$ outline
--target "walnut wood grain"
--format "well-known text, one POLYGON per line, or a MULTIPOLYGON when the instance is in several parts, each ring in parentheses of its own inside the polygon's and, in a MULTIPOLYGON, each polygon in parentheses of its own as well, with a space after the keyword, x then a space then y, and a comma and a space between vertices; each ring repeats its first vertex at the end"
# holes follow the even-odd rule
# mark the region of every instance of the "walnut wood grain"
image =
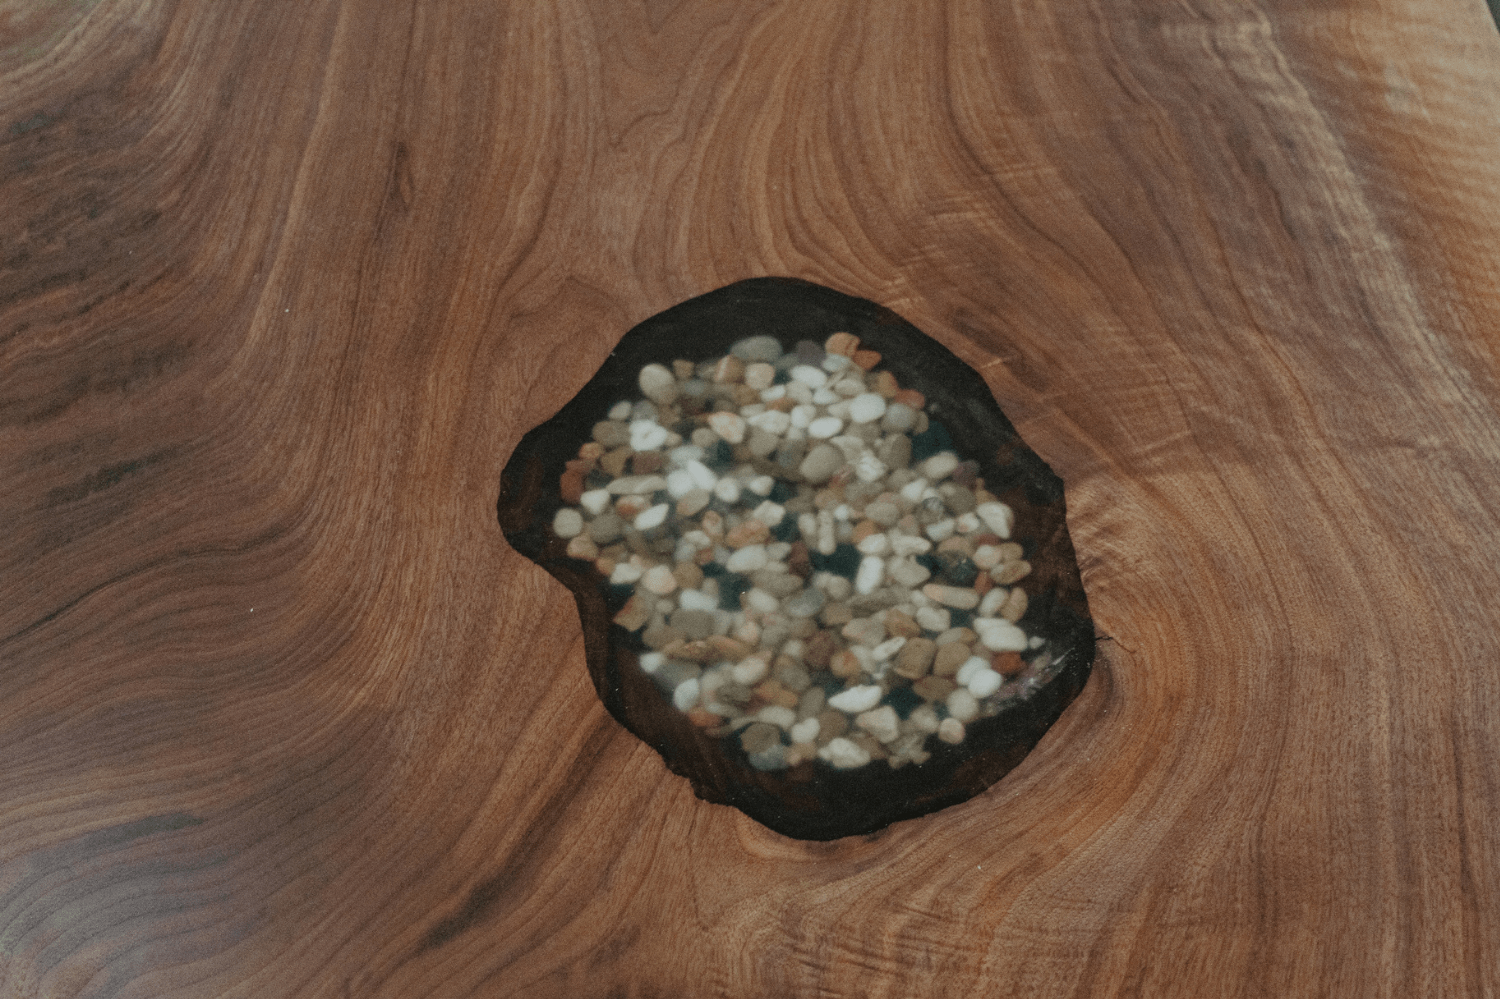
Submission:
POLYGON ((217 4, 108 0, 0 16, 0 996, 1489 996, 1500 989, 1500 658, 1497 651, 1500 309, 1500 40, 1481 2, 1108 4, 646 2, 217 4), (501 468, 521 435, 573 396, 628 327, 680 300, 762 274, 802 277, 891 307, 979 369, 1026 439, 1067 483, 1069 524, 1102 643, 1089 685, 1027 760, 985 795, 873 837, 822 844, 788 841, 693 793, 597 704, 570 594, 504 543, 494 513, 501 468))

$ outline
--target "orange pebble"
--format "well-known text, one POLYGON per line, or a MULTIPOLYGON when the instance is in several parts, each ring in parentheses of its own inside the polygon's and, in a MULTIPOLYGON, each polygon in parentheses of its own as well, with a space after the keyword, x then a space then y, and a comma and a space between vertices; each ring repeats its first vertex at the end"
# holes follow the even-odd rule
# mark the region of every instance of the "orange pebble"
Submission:
POLYGON ((868 350, 856 350, 852 356, 853 362, 862 369, 867 371, 871 370, 880 362, 882 355, 876 351, 868 350))
POLYGON ((974 590, 982 597, 994 587, 994 582, 988 573, 980 573, 976 578, 973 585, 974 590))
POLYGON ((604 454, 606 449, 600 444, 594 441, 590 441, 585 443, 579 448, 578 457, 591 462, 597 461, 604 454))
POLYGON ((701 708, 693 708, 687 715, 692 724, 700 728, 708 728, 716 726, 723 722, 723 717, 701 708))
POLYGON ((579 503, 584 489, 584 474, 576 469, 568 469, 561 474, 559 482, 559 493, 563 502, 570 505, 579 503))
POLYGON ((893 401, 907 405, 916 410, 922 410, 925 406, 925 397, 922 393, 912 389, 905 389, 897 392, 893 401))
POLYGON ((862 541, 876 533, 880 532, 880 526, 872 521, 867 519, 860 522, 853 529, 851 536, 851 543, 857 545, 862 541))
POLYGON ((827 353, 850 357, 856 353, 860 342, 858 337, 848 332, 837 332, 828 337, 823 347, 827 353))
POLYGON ((899 385, 894 375, 888 371, 877 372, 875 377, 874 390, 883 397, 887 399, 892 399, 900 392, 899 385))
POLYGON ((1014 676, 1026 668, 1026 664, 1018 653, 1011 651, 996 654, 992 659, 992 665, 995 671, 1006 677, 1014 676))

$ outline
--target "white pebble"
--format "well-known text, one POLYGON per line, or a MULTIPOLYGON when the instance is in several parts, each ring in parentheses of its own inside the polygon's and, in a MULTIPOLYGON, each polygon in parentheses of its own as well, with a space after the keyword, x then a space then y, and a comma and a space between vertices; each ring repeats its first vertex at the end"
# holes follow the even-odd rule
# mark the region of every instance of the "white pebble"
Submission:
POLYGON ((748 609, 765 614, 775 613, 780 608, 780 601, 769 592, 758 587, 753 587, 744 594, 744 602, 748 609))
POLYGON ((746 487, 750 492, 763 497, 768 495, 775 487, 775 481, 770 475, 760 475, 752 478, 746 483, 746 487))
POLYGON ((817 410, 815 406, 807 404, 794 407, 788 416, 789 428, 794 428, 806 430, 816 416, 817 410))
POLYGON ((665 662, 666 658, 662 652, 645 652, 640 655, 638 661, 640 666, 643 671, 649 674, 656 672, 665 662))
POLYGON ((674 468, 683 468, 688 461, 700 460, 705 456, 702 448, 692 444, 673 447, 668 455, 669 464, 674 468))
POLYGON ((996 671, 986 668, 975 673, 969 680, 967 686, 971 694, 978 698, 987 697, 999 690, 1003 682, 1001 675, 996 671))
POLYGON ((1023 630, 1014 624, 1002 618, 975 618, 970 626, 976 633, 985 647, 994 651, 1025 651, 1028 647, 1028 637, 1023 630))
POLYGON ((678 586, 671 567, 666 565, 657 565, 646 571, 641 582, 649 592, 663 597, 673 592, 678 586))
POLYGON ((820 721, 815 717, 809 717, 792 725, 789 731, 791 739, 794 743, 809 743, 815 741, 821 729, 820 721))
POLYGON ((683 711, 689 711, 698 704, 700 693, 699 679, 691 678, 684 681, 677 686, 673 694, 674 706, 683 711))
POLYGON ((992 501, 978 505, 973 512, 993 533, 1003 539, 1009 539, 1014 520, 1014 514, 1010 507, 997 501, 992 501))
POLYGON ((980 545, 971 558, 974 563, 981 571, 989 571, 1001 563, 1001 553, 999 547, 988 545, 980 545))
POLYGON ((711 492, 717 483, 718 479, 714 472, 701 462, 696 460, 689 460, 684 466, 684 470, 691 476, 695 486, 711 492))
POLYGON ((902 636, 896 636, 882 642, 872 649, 872 657, 878 662, 888 661, 900 651, 908 640, 902 636))
POLYGON ((860 714, 855 718, 855 724, 869 733, 882 743, 893 742, 900 734, 900 721, 894 709, 889 704, 860 714))
POLYGON ((819 758, 829 763, 837 769, 854 769, 867 765, 870 761, 870 754, 857 744, 843 737, 836 737, 818 751, 819 758))
POLYGON ((744 547, 730 555, 726 563, 726 567, 730 572, 743 573, 751 572, 764 568, 768 561, 766 546, 757 544, 744 547))
POLYGON ((861 540, 856 546, 857 550, 866 555, 881 556, 888 554, 891 549, 889 537, 881 533, 875 533, 861 540))
POLYGON ((733 504, 739 500, 742 489, 741 484, 734 478, 726 476, 718 481, 713 490, 715 496, 726 503, 733 504))
POLYGON ((849 367, 852 363, 851 359, 842 355, 834 354, 829 354, 824 357, 820 363, 820 367, 824 370, 830 373, 835 373, 849 367))
POLYGON ((981 672, 990 668, 989 660, 979 656, 972 656, 961 664, 954 678, 955 682, 961 686, 968 686, 971 679, 981 672))
POLYGON ((940 542, 953 535, 955 528, 955 521, 951 518, 946 518, 925 526, 925 533, 934 542, 940 542))
POLYGON ((859 424, 874 422, 884 415, 887 407, 885 399, 877 393, 863 393, 851 399, 849 413, 849 417, 852 422, 859 424))
POLYGON ((930 487, 930 483, 925 478, 919 477, 914 479, 900 490, 900 496, 912 503, 918 503, 923 499, 926 492, 930 487))
POLYGON ((813 390, 811 397, 811 401, 816 404, 822 406, 827 406, 839 400, 840 397, 830 388, 826 386, 813 390))
POLYGON ((827 702, 829 706, 846 713, 857 714, 874 708, 884 694, 880 686, 872 684, 850 687, 829 698, 827 702))
POLYGON ((629 422, 632 413, 633 407, 631 402, 627 400, 622 400, 614 405, 608 412, 608 419, 618 422, 629 422))
POLYGON ((770 403, 782 398, 786 397, 788 393, 786 385, 773 385, 761 391, 760 396, 761 400, 766 403, 770 403))
POLYGON ((738 444, 744 441, 746 426, 745 421, 739 414, 731 412, 715 412, 710 415, 707 420, 709 427, 722 438, 730 444, 738 444))
POLYGON ((661 447, 667 442, 668 430, 652 420, 637 420, 630 423, 630 447, 636 452, 655 450, 661 447))
POLYGON ((925 538, 901 534, 893 534, 891 537, 892 549, 895 554, 902 556, 907 556, 921 554, 931 550, 933 544, 925 538))
POLYGON ((647 495, 667 488, 667 482, 664 476, 657 475, 638 475, 619 478, 609 483, 606 488, 610 494, 619 495, 647 495))
POLYGON ((756 507, 750 516, 771 528, 777 527, 785 517, 785 508, 781 505, 770 500, 765 500, 756 507))
POLYGON ((768 410, 750 418, 747 422, 753 427, 777 436, 784 434, 791 424, 791 418, 788 413, 777 410, 768 410))
POLYGON ((915 617, 918 623, 928 632, 940 633, 949 629, 951 619, 949 611, 945 608, 927 607, 922 607, 917 610, 915 617))
POLYGON ((684 470, 679 469, 669 472, 666 477, 667 485, 667 492, 675 499, 679 499, 698 488, 690 474, 684 470))
POLYGON ((748 686, 761 682, 767 675, 769 671, 769 662, 760 655, 752 655, 743 660, 732 668, 730 672, 732 679, 737 683, 748 686))
POLYGON ((614 567, 609 580, 611 584, 620 585, 634 583, 640 580, 644 573, 643 569, 638 565, 628 562, 620 562, 614 567))
POLYGON ((580 506, 591 515, 596 516, 603 512, 610 505, 610 494, 607 489, 596 489, 584 492, 580 498, 580 506))
POLYGON ((967 689, 961 687, 951 692, 945 702, 950 716, 958 721, 966 723, 973 720, 978 715, 979 707, 977 700, 967 689))
POLYGON ((579 511, 570 507, 563 507, 556 512, 553 522, 553 531, 559 538, 570 539, 580 534, 584 525, 583 519, 579 511))
POLYGON ((870 483, 875 482, 884 477, 888 470, 887 466, 872 453, 865 451, 853 459, 853 467, 856 475, 860 481, 870 483))
POLYGON ((669 504, 662 503, 651 507, 643 511, 634 519, 633 526, 640 531, 646 531, 661 526, 665 521, 671 508, 669 504))
POLYGON ((790 377, 797 382, 807 386, 812 389, 818 389, 827 384, 828 374, 818 368, 807 365, 797 365, 790 370, 790 377))
POLYGON ((837 435, 843 426, 843 421, 833 416, 824 416, 811 421, 807 428, 808 436, 813 439, 828 439, 837 435))
POLYGON ((939 482, 953 472, 959 466, 959 458, 953 452, 944 451, 932 456, 922 463, 920 467, 920 473, 932 482, 939 482))
POLYGON ((746 366, 744 374, 744 381, 746 385, 758 391, 763 391, 771 388, 775 377, 775 370, 773 366, 764 362, 754 362, 746 366))
POLYGON ((955 745, 961 743, 965 737, 965 728, 962 722, 956 717, 950 717, 943 720, 937 728, 937 735, 940 740, 946 743, 955 745))
POLYGON ((757 720, 767 722, 783 729, 790 729, 796 722, 796 712, 791 708, 779 705, 768 705, 761 708, 757 714, 757 720))
POLYGON ((719 603, 718 598, 705 593, 699 590, 684 590, 679 594, 678 601, 680 607, 687 610, 697 610, 712 611, 718 609, 719 603))
POLYGON ((994 616, 1009 596, 1009 590, 1003 587, 995 587, 985 594, 976 611, 977 616, 986 618, 994 616))
POLYGON ((918 731, 929 733, 937 731, 941 725, 935 709, 929 704, 922 704, 912 709, 908 717, 909 722, 912 728, 918 731))
POLYGON ((804 513, 799 515, 797 520, 798 526, 800 532, 806 540, 811 540, 815 538, 819 529, 819 522, 817 516, 812 513, 804 513))
POLYGON ((883 423, 884 428, 891 430, 905 431, 911 429, 915 424, 917 416, 916 410, 902 403, 890 403, 887 408, 883 423))
POLYGON ((885 564, 883 559, 877 556, 865 556, 861 561, 856 576, 854 586, 856 592, 862 595, 871 593, 879 587, 884 577, 885 564))

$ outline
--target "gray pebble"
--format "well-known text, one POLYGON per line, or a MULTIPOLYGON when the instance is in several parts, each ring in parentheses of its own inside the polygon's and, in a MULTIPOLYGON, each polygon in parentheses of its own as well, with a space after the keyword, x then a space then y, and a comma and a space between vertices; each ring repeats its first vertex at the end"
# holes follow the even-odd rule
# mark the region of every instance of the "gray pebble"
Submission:
POLYGON ((664 690, 673 690, 684 681, 700 677, 703 669, 697 664, 675 660, 669 660, 658 668, 653 677, 664 690))
POLYGON ((887 408, 881 422, 882 428, 891 431, 908 431, 917 423, 917 411, 902 403, 891 403, 887 408))
POLYGON ((740 734, 741 745, 747 753, 752 755, 766 751, 773 745, 780 745, 780 731, 776 726, 766 722, 756 722, 747 726, 740 734))
POLYGON ((817 614, 822 608, 825 602, 825 597, 822 591, 814 587, 807 587, 784 603, 782 609, 787 614, 795 618, 809 618, 817 614))
MULTIPOLYGON (((778 572, 771 569, 763 569, 750 574, 754 585, 770 593, 779 599, 784 599, 793 595, 803 588, 802 578, 787 572, 778 572)), ((793 615, 797 616, 811 616, 809 615, 793 615)))
POLYGON ((774 675, 775 679, 789 690, 795 693, 801 693, 809 688, 811 680, 807 670, 799 664, 792 664, 777 669, 774 675))
POLYGON ((759 458, 765 458, 771 455, 777 448, 781 441, 777 436, 759 428, 752 428, 746 445, 751 454, 759 458))
POLYGON ((901 514, 900 508, 895 503, 882 501, 869 504, 865 509, 865 516, 880 526, 887 528, 894 526, 900 518, 901 514))
POLYGON ((775 338, 768 335, 759 335, 740 340, 730 348, 730 354, 747 362, 776 362, 782 355, 781 343, 775 338))
POLYGON ((606 448, 614 448, 630 443, 630 433, 628 424, 622 421, 607 420, 596 423, 592 430, 592 436, 595 441, 606 448))
POLYGON ((894 469, 906 469, 911 459, 911 440, 905 433, 896 433, 884 440, 877 448, 876 453, 878 458, 888 467, 894 469))
POLYGON ((820 687, 812 687, 804 692, 799 702, 797 711, 799 720, 816 716, 823 711, 826 704, 826 692, 820 687))
POLYGON ((625 528, 625 521, 612 511, 607 511, 591 521, 588 526, 589 538, 596 543, 602 545, 612 543, 621 537, 625 528))
POLYGON ((825 443, 814 448, 800 464, 799 471, 803 478, 814 484, 821 484, 833 476, 845 463, 845 456, 839 448, 825 443))
POLYGON ((901 603, 906 599, 906 594, 902 590, 894 588, 886 588, 867 594, 854 595, 849 601, 849 606, 857 615, 865 616, 901 603))
POLYGON ((974 493, 970 490, 961 486, 956 486, 949 492, 945 494, 945 501, 949 511, 959 515, 970 512, 975 508, 976 500, 974 493))
POLYGON ((759 770, 770 771, 785 769, 787 765, 785 755, 785 746, 778 742, 758 753, 749 754, 748 760, 752 766, 759 770))
POLYGON ((794 349, 799 364, 819 366, 825 355, 822 345, 809 340, 798 341, 794 349))
POLYGON ((669 620, 670 626, 682 632, 688 640, 701 640, 713 633, 715 625, 714 615, 708 611, 683 609, 679 608, 671 613, 669 620))

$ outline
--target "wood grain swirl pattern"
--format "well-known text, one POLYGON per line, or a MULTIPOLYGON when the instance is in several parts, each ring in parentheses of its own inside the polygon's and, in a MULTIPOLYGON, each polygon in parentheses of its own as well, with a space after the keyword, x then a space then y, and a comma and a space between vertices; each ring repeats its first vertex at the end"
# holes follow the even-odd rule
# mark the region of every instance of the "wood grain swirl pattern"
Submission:
POLYGON ((0 996, 1485 996, 1500 991, 1500 695, 1495 628, 1500 287, 1500 40, 1481 3, 1001 5, 952 0, 895 5, 563 0, 549 5, 100 1, 0 13, 0 930, 0 996), (1070 526, 1103 642, 1091 683, 1024 765, 974 801, 865 839, 791 842, 693 795, 594 701, 569 595, 504 544, 493 515, 500 470, 519 436, 571 398, 629 326, 687 297, 767 273, 802 277, 890 306, 980 370, 1026 439, 1067 482, 1070 526))

